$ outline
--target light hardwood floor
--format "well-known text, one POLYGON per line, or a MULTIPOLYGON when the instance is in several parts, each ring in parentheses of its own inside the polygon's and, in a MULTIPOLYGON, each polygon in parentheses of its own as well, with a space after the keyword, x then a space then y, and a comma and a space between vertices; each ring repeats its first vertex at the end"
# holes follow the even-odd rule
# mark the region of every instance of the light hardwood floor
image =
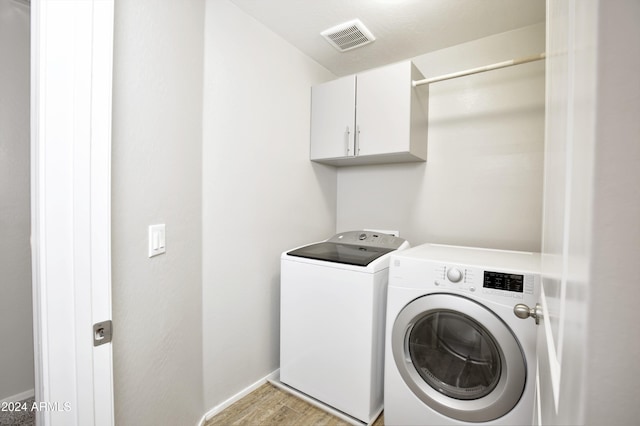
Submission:
MULTIPOLYGON (((230 406, 206 422, 205 426, 225 426, 229 425, 252 426, 272 426, 277 425, 306 426, 314 425, 321 426, 348 426, 348 423, 270 384, 266 383, 245 397, 230 406)), ((372 426, 384 426, 382 414, 372 426)))

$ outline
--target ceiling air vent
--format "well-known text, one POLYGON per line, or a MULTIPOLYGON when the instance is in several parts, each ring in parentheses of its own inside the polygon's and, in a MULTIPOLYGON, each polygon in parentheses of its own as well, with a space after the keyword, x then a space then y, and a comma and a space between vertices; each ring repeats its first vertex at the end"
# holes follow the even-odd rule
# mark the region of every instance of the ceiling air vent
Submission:
POLYGON ((321 32, 321 35, 331 44, 337 49, 342 52, 357 48, 373 42, 375 38, 369 30, 364 25, 360 20, 356 19, 333 27, 321 32))

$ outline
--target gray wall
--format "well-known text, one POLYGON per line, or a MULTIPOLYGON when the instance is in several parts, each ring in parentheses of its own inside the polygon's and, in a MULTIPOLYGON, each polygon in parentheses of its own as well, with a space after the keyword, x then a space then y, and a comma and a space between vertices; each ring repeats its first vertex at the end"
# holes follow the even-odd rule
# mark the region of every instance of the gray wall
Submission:
POLYGON ((205 406, 210 409, 278 368, 279 364, 279 253, 294 246, 326 238, 335 231, 336 172, 334 168, 309 163, 310 105, 310 88, 313 84, 333 78, 331 74, 226 0, 209 0, 206 8, 205 76, 203 160, 203 305, 205 406))
POLYGON ((117 425, 194 425, 203 414, 202 381, 202 307, 201 300, 202 242, 201 231, 202 211, 201 194, 203 45, 204 35, 204 0, 131 0, 115 2, 112 169, 112 242, 115 412, 117 425), (151 258, 147 258, 147 226, 158 223, 166 224, 166 254, 151 258))
MULTIPOLYGON (((429 91, 429 113, 428 158, 426 163, 347 167, 338 169, 337 231, 365 228, 396 229, 414 245, 427 242, 518 250, 540 251, 544 128, 544 61, 524 65, 422 86, 418 90, 429 91)), ((545 25, 538 24, 426 54, 412 59, 427 78, 502 61, 542 53, 545 49, 545 25)))
MULTIPOLYGON (((593 233, 591 259, 591 274, 587 335, 589 340, 587 348, 579 353, 588 355, 588 363, 585 368, 588 385, 585 404, 585 422, 592 425, 613 424, 634 424, 640 417, 640 407, 637 396, 637 385, 640 381, 638 362, 640 358, 640 330, 637 317, 640 292, 637 276, 631 272, 640 260, 640 45, 640 2, 633 0, 614 2, 600 0, 597 15, 599 24, 598 35, 597 89, 598 109, 596 122, 595 175, 596 181, 593 193, 593 233)), ((584 289, 574 296, 581 299, 584 289)))
POLYGON ((30 224, 30 113, 29 108, 30 18, 29 7, 9 0, 0 0, 0 217, 0 341, 2 345, 0 352, 0 400, 34 390, 31 281, 30 224))

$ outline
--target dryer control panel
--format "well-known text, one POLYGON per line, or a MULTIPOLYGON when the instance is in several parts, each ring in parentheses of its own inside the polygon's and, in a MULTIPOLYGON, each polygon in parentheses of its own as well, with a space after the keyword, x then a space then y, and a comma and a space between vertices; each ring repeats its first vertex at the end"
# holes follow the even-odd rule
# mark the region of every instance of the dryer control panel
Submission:
POLYGON ((506 298, 523 299, 524 295, 533 295, 535 287, 537 275, 533 274, 509 272, 493 270, 486 270, 478 268, 461 265, 443 264, 433 264, 433 285, 440 288, 447 289, 453 289, 467 292, 501 296, 506 298))
POLYGON ((501 290, 511 292, 522 293, 524 290, 524 275, 491 271, 484 271, 483 288, 490 289, 501 290))
POLYGON ((511 303, 515 300, 519 303, 528 303, 535 304, 540 288, 540 253, 521 252, 428 244, 392 254, 389 281, 390 285, 400 287, 424 289, 430 292, 445 292, 452 291, 477 297, 483 296, 497 302, 511 303))

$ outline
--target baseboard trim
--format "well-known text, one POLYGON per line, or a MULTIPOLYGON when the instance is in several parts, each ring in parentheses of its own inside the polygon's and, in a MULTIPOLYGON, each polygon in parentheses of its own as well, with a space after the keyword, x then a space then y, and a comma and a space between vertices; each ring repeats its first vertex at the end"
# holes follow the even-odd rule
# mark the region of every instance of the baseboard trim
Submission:
POLYGON ((35 396, 35 394, 34 389, 31 389, 24 392, 8 397, 4 399, 0 400, 0 404, 4 403, 13 402, 18 402, 35 396))
POLYGON ((244 397, 269 381, 279 378, 279 368, 271 373, 255 382, 208 411, 203 416, 198 423, 197 426, 204 426, 205 423, 223 410, 244 397))

